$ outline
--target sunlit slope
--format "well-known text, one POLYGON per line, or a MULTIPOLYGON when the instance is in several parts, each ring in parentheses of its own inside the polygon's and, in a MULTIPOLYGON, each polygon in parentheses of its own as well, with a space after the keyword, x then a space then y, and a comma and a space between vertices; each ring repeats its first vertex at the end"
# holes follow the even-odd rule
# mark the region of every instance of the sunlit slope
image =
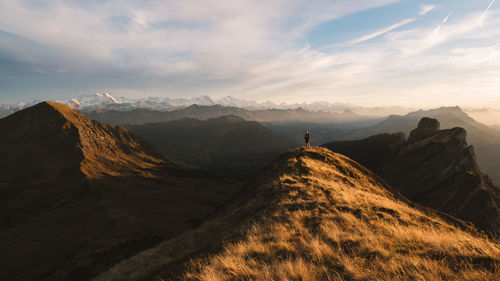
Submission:
POLYGON ((322 148, 303 148, 287 153, 270 165, 267 170, 243 191, 235 202, 220 212, 218 216, 201 225, 198 229, 164 243, 154 249, 142 253, 122 263, 100 276, 98 280, 142 280, 146 279, 183 280, 494 280, 500 276, 500 245, 484 237, 460 221, 413 204, 390 190, 388 186, 374 174, 350 159, 322 148))

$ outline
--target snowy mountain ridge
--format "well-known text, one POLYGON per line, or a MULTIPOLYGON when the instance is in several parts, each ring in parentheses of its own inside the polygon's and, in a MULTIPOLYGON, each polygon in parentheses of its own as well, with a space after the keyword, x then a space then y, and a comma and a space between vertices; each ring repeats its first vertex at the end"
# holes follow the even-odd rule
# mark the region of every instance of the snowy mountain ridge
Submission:
MULTIPOLYGON (((122 97, 116 97, 108 93, 97 93, 84 95, 77 98, 71 98, 64 100, 50 100, 65 104, 75 109, 85 112, 100 110, 130 111, 137 109, 148 109, 162 111, 170 111, 184 108, 194 105, 208 106, 219 105, 227 107, 236 107, 249 110, 288 109, 295 109, 299 108, 314 112, 322 111, 327 112, 343 112, 347 110, 353 110, 357 113, 368 115, 381 116, 386 115, 388 111, 394 114, 405 114, 412 110, 407 108, 399 107, 391 107, 369 108, 361 107, 350 104, 336 102, 332 103, 324 101, 316 101, 309 103, 275 103, 270 101, 260 102, 227 96, 219 98, 211 97, 207 95, 189 98, 153 97, 140 97, 136 98, 122 97)), ((0 104, 0 117, 4 117, 13 113, 41 102, 41 100, 34 100, 29 102, 20 102, 16 104, 0 104)))

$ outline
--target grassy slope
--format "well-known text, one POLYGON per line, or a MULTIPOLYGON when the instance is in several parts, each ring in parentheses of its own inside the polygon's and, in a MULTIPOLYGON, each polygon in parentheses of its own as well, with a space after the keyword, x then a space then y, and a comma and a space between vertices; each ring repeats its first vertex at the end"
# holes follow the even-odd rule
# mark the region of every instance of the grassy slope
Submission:
POLYGON ((158 247, 142 253, 124 262, 100 276, 98 280, 143 280, 149 276, 161 280, 179 279, 192 280, 494 280, 500 276, 500 246, 457 220, 440 215, 433 211, 413 204, 396 193, 376 176, 363 167, 348 158, 321 148, 295 150, 286 154, 267 168, 231 205, 220 211, 219 215, 203 224, 195 230, 163 243, 158 247))

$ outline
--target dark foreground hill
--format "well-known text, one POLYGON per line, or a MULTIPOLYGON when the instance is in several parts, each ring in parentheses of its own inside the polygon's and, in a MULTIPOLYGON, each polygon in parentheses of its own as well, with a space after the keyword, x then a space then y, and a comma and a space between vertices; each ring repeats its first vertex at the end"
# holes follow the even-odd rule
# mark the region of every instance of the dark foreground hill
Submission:
POLYGON ((279 135, 254 121, 248 121, 236 116, 224 116, 203 121, 190 118, 186 118, 174 121, 162 123, 151 123, 140 125, 127 125, 129 129, 156 147, 164 155, 170 159, 189 163, 227 176, 240 177, 247 177, 254 174, 281 154, 299 145, 279 135))
POLYGON ((414 204, 402 197, 376 175, 352 160, 323 148, 302 148, 285 154, 269 166, 230 203, 222 209, 212 218, 196 228, 122 262, 94 280, 486 280, 497 280, 500 272, 500 249, 499 244, 478 233, 460 221, 414 204))
POLYGON ((448 213, 452 215, 472 222, 479 228, 500 234, 500 189, 492 183, 490 179, 482 174, 477 163, 474 148, 468 145, 466 140, 467 132, 461 128, 456 128, 441 130, 438 120, 428 118, 423 118, 416 129, 412 131, 407 140, 403 133, 377 135, 357 141, 343 141, 327 143, 324 146, 335 152, 341 153, 361 163, 382 177, 409 199, 419 203, 448 213))
POLYGON ((448 129, 459 127, 463 128, 467 131, 469 143, 475 147, 478 163, 482 171, 488 174, 496 184, 500 184, 500 131, 488 126, 481 124, 469 116, 459 107, 443 107, 431 110, 421 110, 410 113, 404 116, 393 115, 377 125, 349 132, 341 132, 335 140, 353 140, 365 138, 376 134, 404 132, 407 136, 417 125, 422 117, 429 117, 439 120, 442 129, 448 129))
POLYGON ((61 104, 44 102, 0 120, 0 235, 0 280, 87 280, 112 265, 198 224, 236 191, 237 186, 205 173, 181 168, 165 160, 150 146, 124 128, 104 125, 86 118, 80 113, 61 104))

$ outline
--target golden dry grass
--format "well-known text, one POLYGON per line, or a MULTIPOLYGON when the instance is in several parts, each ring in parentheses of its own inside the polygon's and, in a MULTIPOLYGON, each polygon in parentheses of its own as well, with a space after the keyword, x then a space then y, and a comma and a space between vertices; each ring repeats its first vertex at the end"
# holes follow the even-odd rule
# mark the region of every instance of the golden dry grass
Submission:
POLYGON ((493 241, 457 220, 440 215, 436 212, 414 205, 395 192, 374 174, 350 159, 322 148, 302 148, 286 154, 272 164, 229 205, 197 228, 123 262, 100 276, 95 280, 199 280, 210 281, 233 280, 486 280, 500 280, 500 247, 497 241, 493 241))
POLYGON ((500 276, 500 247, 497 243, 473 231, 464 231, 446 222, 439 217, 422 209, 411 207, 390 192, 371 174, 348 158, 317 148, 298 151, 298 157, 287 158, 287 168, 274 183, 282 190, 276 208, 264 218, 257 219, 240 240, 225 244, 219 253, 192 260, 182 279, 214 281, 223 280, 497 280, 500 276))

